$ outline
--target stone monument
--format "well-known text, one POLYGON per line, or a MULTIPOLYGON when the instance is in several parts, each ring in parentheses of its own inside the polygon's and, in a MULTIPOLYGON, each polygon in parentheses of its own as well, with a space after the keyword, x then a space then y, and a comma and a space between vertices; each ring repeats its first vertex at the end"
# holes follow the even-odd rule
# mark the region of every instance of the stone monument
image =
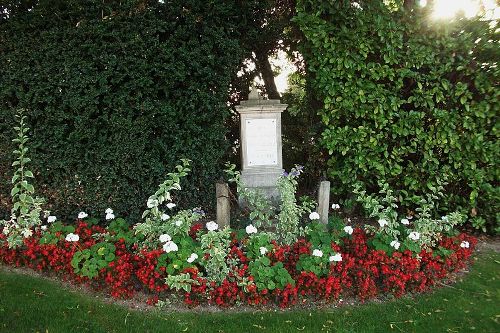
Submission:
POLYGON ((282 159, 281 118, 281 114, 286 108, 287 104, 281 104, 280 100, 263 100, 260 96, 256 88, 253 88, 247 101, 242 101, 236 109, 240 115, 241 145, 242 166, 241 177, 242 181, 247 188, 260 190, 266 197, 274 201, 279 200, 279 194, 276 186, 277 178, 283 174, 282 159))

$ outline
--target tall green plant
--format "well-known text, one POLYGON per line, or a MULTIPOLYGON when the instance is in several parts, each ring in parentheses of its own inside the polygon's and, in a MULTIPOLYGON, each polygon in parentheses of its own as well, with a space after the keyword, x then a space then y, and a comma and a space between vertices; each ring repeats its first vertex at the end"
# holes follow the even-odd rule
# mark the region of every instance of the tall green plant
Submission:
POLYGON ((28 156, 28 145, 27 147, 29 129, 26 125, 25 121, 26 117, 23 109, 19 109, 15 116, 18 124, 14 129, 17 133, 17 137, 12 140, 18 147, 13 152, 15 159, 12 165, 15 169, 11 182, 12 183, 11 196, 12 200, 11 219, 7 221, 1 220, 0 224, 4 226, 3 232, 7 237, 7 241, 10 247, 17 247, 23 244, 23 238, 31 237, 33 228, 41 224, 41 218, 43 199, 35 196, 35 189, 29 180, 34 178, 33 172, 29 169, 27 165, 31 160, 28 156))

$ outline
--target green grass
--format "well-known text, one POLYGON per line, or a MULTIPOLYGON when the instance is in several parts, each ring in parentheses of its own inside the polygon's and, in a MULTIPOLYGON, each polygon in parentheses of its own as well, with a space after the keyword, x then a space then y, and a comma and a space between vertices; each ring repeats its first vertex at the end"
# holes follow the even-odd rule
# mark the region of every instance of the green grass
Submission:
POLYGON ((408 297, 379 304, 374 303, 357 306, 346 306, 336 309, 309 310, 293 311, 209 313, 204 312, 174 313, 155 311, 140 312, 115 305, 107 304, 88 296, 62 289, 55 283, 46 280, 0 270, 0 332, 190 332, 390 332, 500 332, 500 253, 482 253, 463 281, 448 287, 441 288, 432 293, 418 295, 414 298, 408 297))

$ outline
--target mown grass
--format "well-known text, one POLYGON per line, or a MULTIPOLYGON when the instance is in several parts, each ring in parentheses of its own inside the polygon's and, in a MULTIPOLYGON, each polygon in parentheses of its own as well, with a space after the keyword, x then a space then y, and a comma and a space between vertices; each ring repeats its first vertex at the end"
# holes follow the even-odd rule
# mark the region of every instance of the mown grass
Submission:
POLYGON ((490 252, 479 255, 469 274, 465 275, 463 281, 449 286, 440 288, 433 292, 386 302, 336 308, 316 310, 252 312, 221 312, 211 313, 196 311, 186 313, 159 311, 138 311, 111 304, 106 304, 90 296, 63 289, 56 283, 42 279, 10 272, 0 269, 0 332, 197 332, 203 333, 214 332, 427 332, 500 332, 500 254, 490 252))

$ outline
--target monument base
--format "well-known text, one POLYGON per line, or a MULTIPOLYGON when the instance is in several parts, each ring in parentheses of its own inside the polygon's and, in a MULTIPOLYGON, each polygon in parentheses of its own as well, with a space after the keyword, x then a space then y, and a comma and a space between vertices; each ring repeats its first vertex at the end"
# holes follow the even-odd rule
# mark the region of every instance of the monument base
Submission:
MULTIPOLYGON (((280 202, 280 197, 279 192, 276 185, 279 177, 283 174, 284 170, 279 168, 264 168, 266 169, 243 170, 241 174, 241 179, 246 188, 253 190, 258 191, 263 194, 266 198, 270 200, 272 204, 276 204, 280 202)), ((240 206, 247 206, 240 196, 239 201, 240 206)))

